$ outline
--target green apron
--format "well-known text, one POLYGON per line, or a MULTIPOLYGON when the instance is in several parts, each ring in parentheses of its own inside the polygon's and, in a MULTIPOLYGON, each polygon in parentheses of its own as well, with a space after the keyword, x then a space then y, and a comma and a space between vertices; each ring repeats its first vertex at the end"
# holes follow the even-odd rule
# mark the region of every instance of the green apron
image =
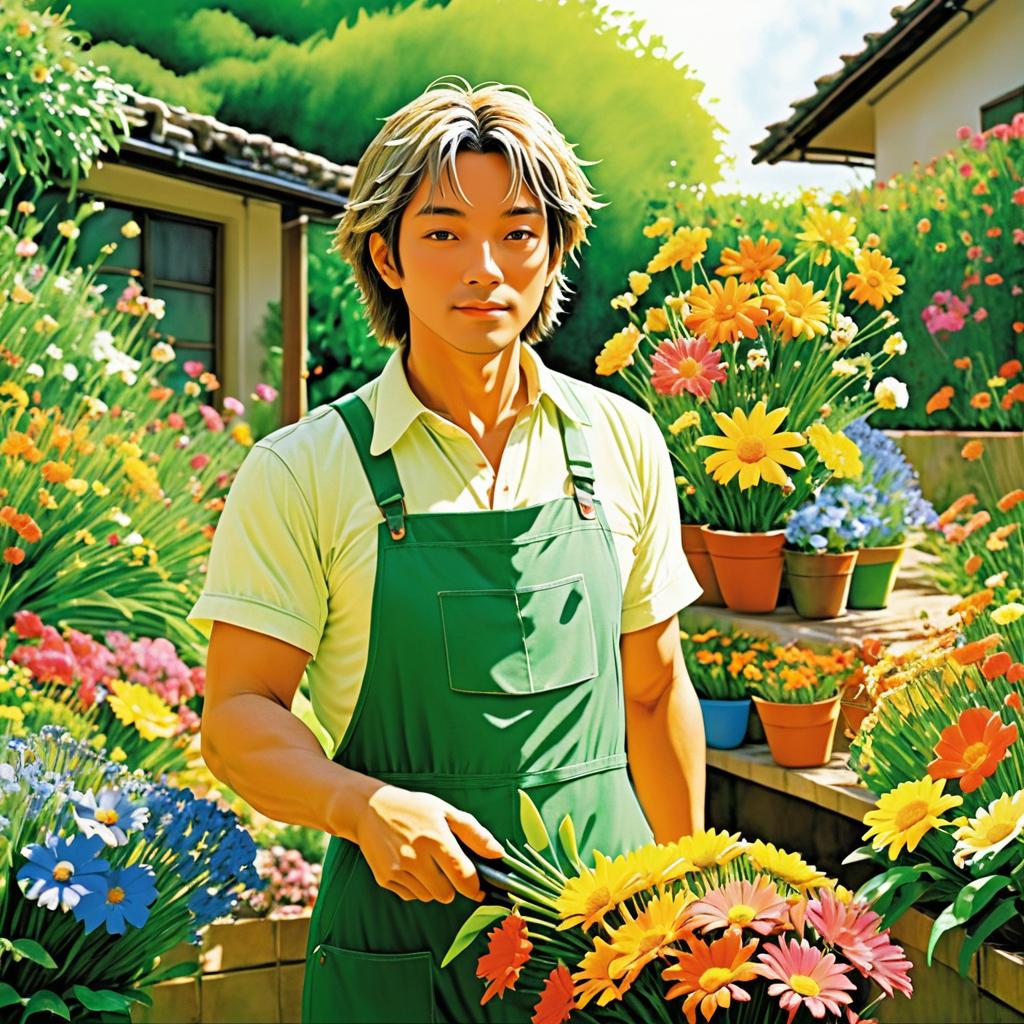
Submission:
MULTIPOLYGON (((605 513, 594 493, 594 477, 586 441, 579 424, 557 412, 572 488, 569 496, 518 509, 407 514, 392 453, 371 456, 372 416, 360 397, 350 393, 332 404, 348 427, 384 520, 380 525, 367 666, 352 718, 333 761, 404 789, 429 792, 473 815, 502 842, 522 843, 518 789, 529 792, 553 839, 562 816, 572 813, 582 859, 593 867, 593 846, 610 856, 654 839, 629 778, 625 745, 625 711, 619 646, 622 592, 619 564, 605 513)), ((476 976, 477 959, 487 948, 483 937, 443 969, 439 965, 459 928, 478 904, 457 892, 452 903, 409 901, 378 885, 357 843, 332 835, 311 920, 304 978, 302 1021, 335 1023, 528 1022, 538 996, 522 985, 479 1005, 487 983, 476 976)))

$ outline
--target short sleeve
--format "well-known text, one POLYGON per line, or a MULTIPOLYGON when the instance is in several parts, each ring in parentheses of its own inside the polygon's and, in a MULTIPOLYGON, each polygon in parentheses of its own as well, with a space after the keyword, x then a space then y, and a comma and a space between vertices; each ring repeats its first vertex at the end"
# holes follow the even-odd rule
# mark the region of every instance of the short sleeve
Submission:
POLYGON ((316 655, 327 615, 327 587, 320 558, 315 518, 309 503, 288 466, 271 447, 255 445, 245 457, 230 488, 214 532, 203 591, 186 618, 207 638, 216 619, 273 636, 316 655))
POLYGON ((652 415, 646 414, 645 430, 641 432, 643 446, 638 463, 643 509, 643 520, 636 547, 634 562, 624 592, 621 632, 626 633, 638 630, 667 619, 697 599, 703 592, 687 560, 682 547, 678 494, 671 457, 660 428, 652 415))

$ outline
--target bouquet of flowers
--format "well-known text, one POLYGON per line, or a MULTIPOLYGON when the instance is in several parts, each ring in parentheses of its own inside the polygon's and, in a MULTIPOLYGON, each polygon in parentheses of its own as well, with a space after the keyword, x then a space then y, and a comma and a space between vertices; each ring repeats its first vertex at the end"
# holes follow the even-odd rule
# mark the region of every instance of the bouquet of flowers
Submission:
POLYGON ((0 945, 6 953, 2 975, 4 1006, 21 1005, 23 1017, 42 1009, 71 1020, 71 1006, 77 1015, 100 1011, 129 1024, 131 1003, 151 1001, 142 989, 162 980, 193 972, 195 965, 186 963, 160 969, 160 956, 182 941, 201 942, 201 928, 231 911, 242 891, 265 884, 254 870, 255 845, 233 814, 184 790, 163 786, 110 760, 57 726, 47 726, 26 737, 7 737, 0 749, 0 845, 7 874, 0 889, 0 945))
POLYGON ((533 1023, 645 1021, 710 1020, 717 1014, 735 1024, 791 1021, 803 1009, 819 1020, 835 1022, 863 1019, 852 1012, 855 994, 864 1012, 895 991, 911 996, 910 964, 869 905, 796 855, 764 842, 746 842, 737 834, 709 830, 666 844, 651 844, 611 858, 594 849, 594 867, 584 864, 577 850, 571 817, 567 814, 558 829, 561 857, 553 847, 535 805, 520 790, 525 846, 522 852, 506 842, 505 872, 480 866, 481 876, 501 903, 478 907, 457 934, 441 966, 468 948, 487 927, 499 921, 488 935, 488 952, 479 957, 478 974, 488 984, 480 1003, 522 985, 537 994, 533 1023), (873 982, 880 990, 873 999, 859 997, 873 982))
POLYGON ((779 239, 741 237, 737 248, 721 247, 713 281, 704 267, 711 229, 675 225, 664 215, 643 230, 648 237, 665 239, 644 270, 629 274, 630 290, 612 299, 611 306, 625 311, 631 322, 606 343, 597 358, 598 375, 620 374, 666 430, 669 448, 682 468, 685 506, 692 521, 743 533, 774 530, 827 479, 858 474, 857 446, 841 433, 846 424, 875 408, 906 407, 907 387, 893 376, 874 379, 891 360, 907 352, 907 343, 898 331, 885 339, 880 360, 858 349, 898 321, 882 308, 898 294, 905 279, 873 239, 858 243, 856 221, 842 212, 811 208, 804 219, 795 256, 786 262, 779 239), (652 290, 652 276, 667 271, 673 281, 641 317, 633 307, 652 290), (857 317, 846 314, 845 291, 857 317), (876 312, 869 320, 860 314, 866 305, 876 312), (697 486, 707 474, 717 486, 697 486), (684 283, 679 268, 690 275, 684 283))

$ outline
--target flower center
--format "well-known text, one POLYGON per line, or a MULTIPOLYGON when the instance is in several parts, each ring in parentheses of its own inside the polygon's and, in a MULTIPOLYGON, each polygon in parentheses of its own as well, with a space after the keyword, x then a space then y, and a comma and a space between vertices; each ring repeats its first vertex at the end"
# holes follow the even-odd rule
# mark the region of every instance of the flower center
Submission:
POLYGON ((746 463, 756 463, 765 457, 766 451, 764 443, 758 438, 743 438, 736 444, 736 455, 739 460, 746 463))
POLYGON ((869 273, 865 275, 865 280, 868 285, 873 288, 878 288, 881 282, 881 279, 879 275, 875 273, 869 273))
POLYGON ((700 365, 693 357, 687 356, 682 359, 678 365, 678 372, 681 377, 688 378, 692 378, 698 376, 700 371, 700 365))
POLYGON ((111 807, 106 809, 98 809, 94 818, 99 822, 108 825, 116 824, 119 819, 118 813, 111 807))
POLYGON ((586 906, 586 914, 589 915, 609 905, 611 896, 610 891, 607 887, 601 887, 594 890, 587 899, 586 906))
POLYGON ((987 743, 983 741, 978 741, 967 746, 964 751, 963 759, 968 768, 972 770, 976 770, 982 765, 989 755, 989 747, 987 743))
POLYGON ((728 915, 728 919, 730 923, 744 925, 749 923, 756 915, 755 909, 748 905, 742 904, 737 904, 730 908, 728 915))
POLYGON ((72 862, 64 860, 57 863, 53 869, 52 876, 55 881, 61 882, 66 881, 74 875, 74 866, 72 862))
POLYGON ((982 834, 985 840, 985 845, 988 846, 999 842, 1008 836, 1014 830, 1014 826, 1007 822, 995 822, 988 826, 982 834))
POLYGON ((118 904, 124 900, 125 896, 125 891, 119 885, 108 889, 107 902, 113 904, 118 904))
POLYGON ((812 978, 808 976, 800 974, 792 974, 789 979, 789 985, 794 991, 803 996, 817 996, 821 990, 820 985, 812 978))
POLYGON ((897 831, 905 831, 920 822, 927 816, 929 809, 928 804, 921 800, 915 800, 908 803, 900 809, 895 816, 895 823, 897 831))
POLYGON ((729 982, 732 976, 732 972, 728 969, 721 967, 713 967, 705 970, 700 976, 698 983, 702 991, 710 993, 714 992, 729 982))

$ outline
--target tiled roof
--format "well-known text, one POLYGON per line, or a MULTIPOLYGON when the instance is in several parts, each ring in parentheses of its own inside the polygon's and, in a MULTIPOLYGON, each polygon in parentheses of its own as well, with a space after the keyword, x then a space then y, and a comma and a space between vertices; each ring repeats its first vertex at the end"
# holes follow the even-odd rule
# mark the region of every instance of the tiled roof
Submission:
POLYGON ((767 125, 768 136, 750 147, 755 151, 753 162, 775 162, 837 117, 856 102, 870 86, 888 71, 902 63, 913 50, 917 49, 944 24, 959 13, 967 0, 911 0, 911 2, 891 8, 892 24, 884 30, 865 33, 863 37, 866 45, 856 53, 841 55, 842 68, 815 78, 815 92, 789 104, 794 114, 785 119, 767 125), (860 89, 849 88, 841 101, 835 94, 842 85, 852 86, 854 78, 873 64, 879 65, 874 76, 860 89), (911 38, 903 41, 901 46, 889 46, 916 21, 921 22, 911 38), (813 125, 812 131, 805 130, 806 125, 813 125))
POLYGON ((324 200, 337 199, 339 206, 348 195, 355 176, 355 166, 335 163, 316 153, 305 151, 234 125, 226 124, 212 115, 200 114, 157 98, 139 93, 129 87, 124 87, 131 98, 122 108, 129 125, 131 138, 124 144, 131 150, 131 139, 170 149, 185 157, 195 157, 231 168, 252 172, 278 180, 282 185, 303 186, 324 200))

